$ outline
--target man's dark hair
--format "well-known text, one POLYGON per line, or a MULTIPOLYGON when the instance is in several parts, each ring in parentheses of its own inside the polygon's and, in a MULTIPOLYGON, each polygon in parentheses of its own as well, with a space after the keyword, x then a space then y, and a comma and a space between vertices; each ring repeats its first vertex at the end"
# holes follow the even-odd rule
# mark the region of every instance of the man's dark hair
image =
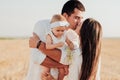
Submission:
POLYGON ((74 14, 74 9, 76 8, 81 11, 85 11, 85 7, 84 6, 80 1, 76 0, 70 0, 66 2, 63 7, 62 10, 61 14, 66 13, 69 17, 73 12, 74 14))

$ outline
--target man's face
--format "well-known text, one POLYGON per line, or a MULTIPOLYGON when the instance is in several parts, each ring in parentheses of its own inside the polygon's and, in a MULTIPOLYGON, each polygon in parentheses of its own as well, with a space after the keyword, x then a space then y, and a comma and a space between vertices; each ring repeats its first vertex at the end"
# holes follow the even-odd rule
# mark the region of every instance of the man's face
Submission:
POLYGON ((75 30, 78 25, 80 25, 83 19, 83 13, 85 13, 79 10, 80 9, 75 8, 74 11, 74 13, 73 13, 69 16, 66 17, 67 21, 69 22, 70 26, 71 29, 75 30))

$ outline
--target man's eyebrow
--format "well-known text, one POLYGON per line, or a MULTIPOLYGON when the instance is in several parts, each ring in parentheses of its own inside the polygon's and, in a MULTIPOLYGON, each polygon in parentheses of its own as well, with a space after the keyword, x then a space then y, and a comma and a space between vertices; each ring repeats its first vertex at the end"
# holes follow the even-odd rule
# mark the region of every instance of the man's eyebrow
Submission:
POLYGON ((81 19, 83 19, 83 16, 74 16, 81 19))

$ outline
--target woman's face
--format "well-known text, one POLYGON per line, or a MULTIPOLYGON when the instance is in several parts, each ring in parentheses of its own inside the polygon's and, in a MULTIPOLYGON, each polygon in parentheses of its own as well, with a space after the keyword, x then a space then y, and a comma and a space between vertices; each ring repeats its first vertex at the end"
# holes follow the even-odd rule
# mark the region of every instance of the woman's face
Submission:
POLYGON ((79 24, 80 26, 83 19, 83 13, 85 13, 79 10, 80 9, 75 8, 74 10, 74 14, 73 12, 69 17, 68 15, 65 17, 68 22, 69 22, 70 26, 69 27, 73 29, 74 31, 79 24))

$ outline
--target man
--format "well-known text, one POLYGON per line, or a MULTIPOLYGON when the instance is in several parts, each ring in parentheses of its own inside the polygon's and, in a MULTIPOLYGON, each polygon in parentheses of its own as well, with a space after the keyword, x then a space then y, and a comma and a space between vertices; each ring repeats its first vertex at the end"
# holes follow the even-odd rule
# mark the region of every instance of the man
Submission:
MULTIPOLYGON (((52 65, 65 66, 59 63, 61 59, 64 56, 61 53, 61 51, 57 49, 49 50, 48 51, 45 47, 45 34, 46 30, 49 30, 48 25, 49 27, 49 20, 42 20, 44 21, 39 21, 36 25, 34 29, 34 33, 35 33, 37 34, 37 37, 35 34, 33 35, 34 36, 30 38, 29 42, 29 46, 32 48, 34 48, 33 52, 34 54, 30 55, 35 57, 30 59, 32 60, 30 61, 33 65, 32 61, 33 63, 33 60, 39 63, 40 64, 44 65, 48 65, 53 63, 51 62, 55 63, 52 65), (38 55, 41 55, 39 58, 38 55)), ((85 10, 84 6, 83 5, 80 1, 76 0, 70 0, 66 2, 63 7, 61 15, 62 14, 64 16, 69 23, 70 24, 69 27, 74 30, 78 33, 79 33, 80 27, 77 26, 81 25, 82 20, 83 18, 83 14, 85 10)), ((37 76, 40 72, 38 70, 40 70, 40 68, 36 70, 38 71, 38 73, 33 73, 35 72, 30 71, 29 75, 33 76, 31 75, 36 74, 37 76)), ((34 77, 33 79, 29 78, 29 80, 31 79, 32 80, 39 80, 41 79, 37 78, 34 77)), ((37 65, 39 66, 41 65, 37 65)))

